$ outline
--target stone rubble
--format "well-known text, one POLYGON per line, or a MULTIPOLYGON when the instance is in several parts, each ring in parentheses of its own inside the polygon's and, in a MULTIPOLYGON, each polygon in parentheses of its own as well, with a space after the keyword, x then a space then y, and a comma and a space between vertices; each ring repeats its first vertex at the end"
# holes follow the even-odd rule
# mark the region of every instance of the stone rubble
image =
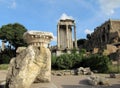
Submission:
POLYGON ((77 69, 77 75, 81 75, 81 74, 85 75, 89 75, 93 74, 93 73, 88 66, 87 68, 80 67, 78 68, 77 69))
POLYGON ((89 77, 88 78, 88 82, 89 84, 94 86, 97 85, 109 85, 109 83, 107 79, 103 77, 92 75, 89 77))
POLYGON ((52 71, 52 75, 60 76, 71 75, 90 75, 94 74, 90 69, 89 67, 85 68, 81 67, 78 68, 73 70, 64 70, 56 71, 52 71))

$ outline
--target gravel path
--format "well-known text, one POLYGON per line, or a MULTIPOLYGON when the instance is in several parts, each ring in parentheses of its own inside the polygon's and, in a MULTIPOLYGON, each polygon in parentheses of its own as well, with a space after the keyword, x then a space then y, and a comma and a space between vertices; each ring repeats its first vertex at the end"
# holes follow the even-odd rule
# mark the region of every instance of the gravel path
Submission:
POLYGON ((113 78, 109 78, 107 75, 103 74, 105 75, 101 75, 104 76, 108 79, 110 84, 112 85, 108 86, 93 86, 89 85, 87 80, 88 76, 84 75, 78 76, 53 76, 52 79, 54 83, 55 83, 58 88, 120 88, 120 77, 119 79, 113 78))
MULTIPOLYGON (((75 76, 70 76, 72 75, 66 76, 52 76, 52 83, 54 83, 57 87, 58 88, 120 88, 120 77, 118 78, 109 78, 109 75, 107 74, 95 74, 101 76, 102 76, 108 79, 110 84, 112 85, 108 86, 92 86, 88 85, 87 80, 85 80, 89 77, 85 75, 75 76)), ((0 83, 4 81, 5 80, 7 71, 3 70, 0 70, 0 83)), ((34 88, 40 88, 39 85, 40 84, 36 84, 37 87, 34 88)), ((2 88, 1 85, 0 88, 2 88)))

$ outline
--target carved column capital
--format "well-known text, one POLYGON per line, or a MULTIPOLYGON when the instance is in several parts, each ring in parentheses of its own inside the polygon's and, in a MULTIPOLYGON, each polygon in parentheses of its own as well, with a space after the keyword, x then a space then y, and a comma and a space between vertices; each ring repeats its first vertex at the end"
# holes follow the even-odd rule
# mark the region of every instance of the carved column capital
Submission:
POLYGON ((33 31, 27 31, 29 32, 25 32, 23 36, 24 39, 27 44, 39 47, 40 46, 47 47, 50 42, 53 38, 53 34, 49 32, 33 31))

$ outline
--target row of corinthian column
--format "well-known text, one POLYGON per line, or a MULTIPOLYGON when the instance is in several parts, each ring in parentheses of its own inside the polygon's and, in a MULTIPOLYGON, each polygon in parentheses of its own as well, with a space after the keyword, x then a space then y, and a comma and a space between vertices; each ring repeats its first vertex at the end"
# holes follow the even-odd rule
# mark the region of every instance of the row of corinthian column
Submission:
MULTIPOLYGON (((75 48, 77 48, 77 44, 76 33, 76 27, 74 23, 74 25, 65 24, 66 28, 65 31, 66 29, 66 41, 67 47, 65 48, 72 49, 73 49, 73 45, 72 34, 72 29, 70 31, 69 26, 72 28, 72 25, 74 28, 74 38, 75 48), (71 38, 70 39, 70 37, 71 37, 71 38)), ((58 22, 57 29, 57 45, 58 49, 62 49, 61 48, 60 36, 63 36, 61 35, 60 34, 60 26, 61 26, 58 22)))

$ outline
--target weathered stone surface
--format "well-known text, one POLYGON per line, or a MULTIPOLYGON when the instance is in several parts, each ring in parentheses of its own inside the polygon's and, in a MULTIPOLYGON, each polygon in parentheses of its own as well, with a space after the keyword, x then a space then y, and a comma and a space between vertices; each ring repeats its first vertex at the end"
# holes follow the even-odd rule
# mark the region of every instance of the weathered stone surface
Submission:
POLYGON ((89 38, 88 38, 83 46, 85 46, 80 48, 84 48, 88 51, 94 53, 103 53, 103 50, 106 49, 104 52, 104 54, 107 54, 108 55, 114 52, 116 52, 116 49, 120 49, 120 20, 109 20, 105 22, 101 25, 95 28, 93 33, 91 33, 89 38), (111 46, 106 45, 108 44, 111 46), (94 50, 97 49, 99 50, 94 50))
POLYGON ((25 32, 23 36, 25 41, 27 42, 27 44, 38 47, 41 46, 46 47, 47 49, 48 45, 53 38, 53 34, 51 32, 47 32, 35 31, 27 31, 29 32, 25 32))
POLYGON ((94 86, 97 85, 109 85, 109 84, 108 80, 102 77, 96 76, 95 75, 91 75, 88 79, 89 84, 94 86))
POLYGON ((45 55, 44 57, 47 58, 44 64, 45 66, 42 68, 41 69, 38 74, 34 82, 37 83, 46 82, 50 82, 51 80, 51 54, 49 50, 46 50, 45 55))
POLYGON ((103 53, 103 55, 109 55, 116 52, 118 49, 117 47, 113 45, 108 44, 107 43, 106 48, 103 53))
POLYGON ((19 53, 26 49, 26 47, 18 47, 16 51, 16 53, 19 53))
POLYGON ((50 56, 50 52, 48 48, 40 47, 39 48, 34 46, 29 46, 16 57, 11 60, 10 65, 9 67, 7 76, 6 81, 6 88, 29 88, 31 84, 32 84, 36 77, 39 73, 41 70, 41 69, 45 68, 45 67, 50 56))
POLYGON ((93 73, 88 66, 87 68, 80 67, 78 68, 77 69, 76 74, 79 75, 83 74, 84 75, 92 75, 93 73))

